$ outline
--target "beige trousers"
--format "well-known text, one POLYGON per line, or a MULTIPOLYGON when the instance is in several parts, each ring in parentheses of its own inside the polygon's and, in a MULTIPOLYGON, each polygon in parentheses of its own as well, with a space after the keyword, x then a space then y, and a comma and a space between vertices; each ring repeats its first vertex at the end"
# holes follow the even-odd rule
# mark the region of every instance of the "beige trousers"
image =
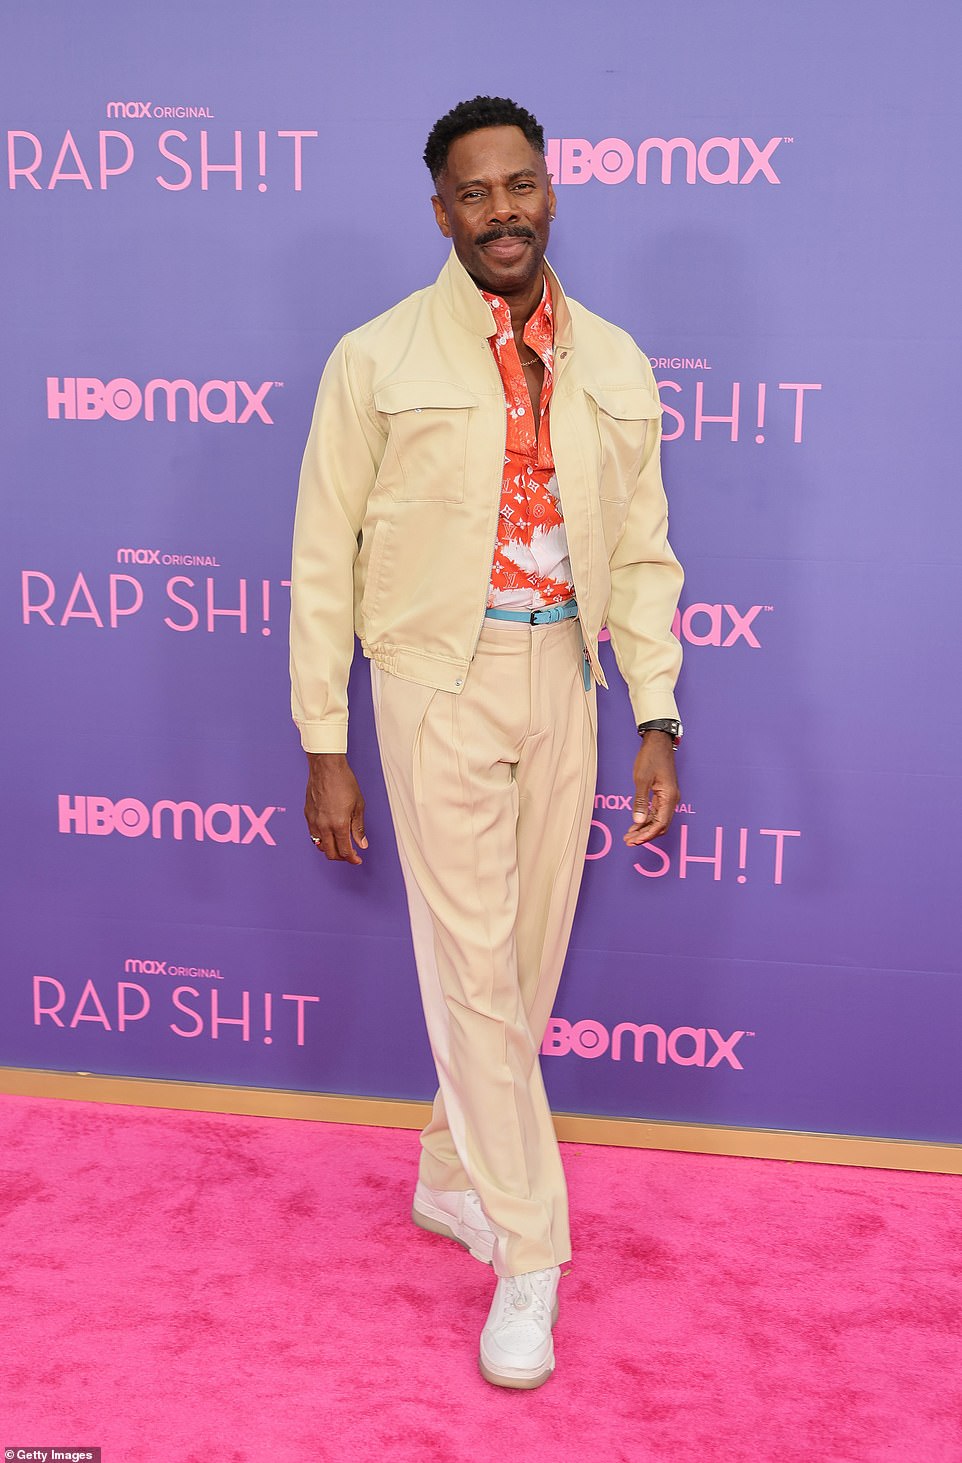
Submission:
POLYGON ((435 1190, 476 1189, 496 1237, 494 1271, 503 1277, 563 1263, 571 1256, 566 1185, 540 1068, 539 1049, 556 994, 580 888, 596 777, 596 692, 584 689, 582 635, 577 619, 536 627, 487 619, 462 692, 458 696, 372 670, 376 728, 407 893, 424 1015, 440 1084, 431 1119, 421 1136, 420 1178, 435 1190))

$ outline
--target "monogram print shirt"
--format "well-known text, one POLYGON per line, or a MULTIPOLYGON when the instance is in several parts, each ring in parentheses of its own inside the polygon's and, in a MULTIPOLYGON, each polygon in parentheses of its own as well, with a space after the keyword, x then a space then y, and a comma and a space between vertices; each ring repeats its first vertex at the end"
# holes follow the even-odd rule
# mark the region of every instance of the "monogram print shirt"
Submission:
POLYGON ((527 352, 539 356, 545 368, 540 400, 540 426, 536 432, 527 384, 512 329, 509 306, 500 297, 481 290, 494 315, 497 329, 490 342, 504 387, 507 417, 507 434, 497 535, 487 602, 487 607, 537 609, 566 601, 574 596, 566 537, 550 441, 549 412, 553 383, 553 317, 547 279, 541 302, 525 327, 523 342, 527 352))

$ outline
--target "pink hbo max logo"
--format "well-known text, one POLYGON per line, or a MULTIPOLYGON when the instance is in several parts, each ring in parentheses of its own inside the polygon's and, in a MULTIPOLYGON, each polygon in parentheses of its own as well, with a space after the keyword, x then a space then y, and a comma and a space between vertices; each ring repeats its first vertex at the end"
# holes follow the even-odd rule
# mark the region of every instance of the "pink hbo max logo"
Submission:
POLYGON ((277 845, 267 826, 271 817, 281 809, 275 806, 267 806, 258 813, 248 805, 216 803, 204 808, 192 801, 160 800, 149 806, 137 799, 127 798, 116 801, 101 797, 58 795, 58 827, 60 833, 105 836, 118 833, 128 838, 136 838, 148 833, 155 839, 167 837, 182 841, 187 835, 197 841, 208 839, 217 843, 251 844, 259 839, 272 847, 277 845))
POLYGON ((754 1036, 753 1032, 737 1030, 726 1037, 713 1028, 679 1026, 668 1032, 658 1024, 618 1023, 611 1031, 600 1022, 586 1019, 572 1024, 560 1016, 549 1020, 541 1051, 544 1056, 564 1056, 571 1053, 590 1060, 609 1054, 612 1060, 620 1062, 625 1054, 640 1063, 653 1056, 658 1064, 672 1063, 683 1066, 713 1068, 725 1063, 738 1070, 744 1069, 735 1052, 736 1045, 746 1036, 754 1036))
POLYGON ((271 426, 273 420, 266 406, 267 394, 280 383, 264 381, 255 389, 247 381, 212 379, 199 385, 186 379, 152 379, 142 387, 128 378, 115 378, 105 383, 97 378, 47 377, 47 418, 86 421, 100 420, 106 415, 117 421, 130 421, 141 415, 148 421, 154 421, 159 413, 169 422, 185 418, 195 423, 202 419, 215 424, 245 424, 256 419, 271 426))
POLYGON ((782 181, 774 169, 774 154, 779 146, 794 139, 776 136, 761 144, 753 138, 712 136, 699 143, 689 138, 648 137, 634 146, 623 139, 608 137, 594 144, 583 138, 550 139, 545 147, 547 168, 555 183, 560 185, 583 184, 592 180, 611 185, 623 183, 630 179, 643 186, 654 178, 666 185, 681 180, 690 186, 696 183, 746 185, 761 181, 776 186, 782 181))
POLYGON ((676 638, 690 644, 728 648, 742 641, 751 648, 760 648, 760 641, 753 623, 762 611, 771 612, 773 606, 756 604, 743 611, 730 604, 695 603, 676 611, 671 628, 676 638))

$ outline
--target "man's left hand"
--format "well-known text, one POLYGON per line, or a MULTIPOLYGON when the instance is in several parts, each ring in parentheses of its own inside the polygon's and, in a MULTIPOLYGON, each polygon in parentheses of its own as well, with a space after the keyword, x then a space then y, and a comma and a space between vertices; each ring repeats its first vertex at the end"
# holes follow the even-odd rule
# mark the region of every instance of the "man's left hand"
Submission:
POLYGON ((633 810, 634 821, 624 838, 625 845, 634 846, 643 844, 664 834, 670 826, 679 798, 672 739, 666 732, 650 731, 644 735, 641 747, 636 757, 633 771, 635 791, 633 810))

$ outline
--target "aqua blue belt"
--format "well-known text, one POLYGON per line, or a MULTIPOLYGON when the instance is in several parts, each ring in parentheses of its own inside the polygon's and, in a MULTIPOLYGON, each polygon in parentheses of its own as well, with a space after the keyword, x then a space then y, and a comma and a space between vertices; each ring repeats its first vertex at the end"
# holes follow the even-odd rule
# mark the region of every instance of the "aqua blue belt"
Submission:
POLYGON ((549 607, 533 611, 520 611, 498 608, 488 608, 485 613, 486 618, 537 625, 551 624, 577 617, 578 609, 576 601, 572 599, 561 605, 549 607))

